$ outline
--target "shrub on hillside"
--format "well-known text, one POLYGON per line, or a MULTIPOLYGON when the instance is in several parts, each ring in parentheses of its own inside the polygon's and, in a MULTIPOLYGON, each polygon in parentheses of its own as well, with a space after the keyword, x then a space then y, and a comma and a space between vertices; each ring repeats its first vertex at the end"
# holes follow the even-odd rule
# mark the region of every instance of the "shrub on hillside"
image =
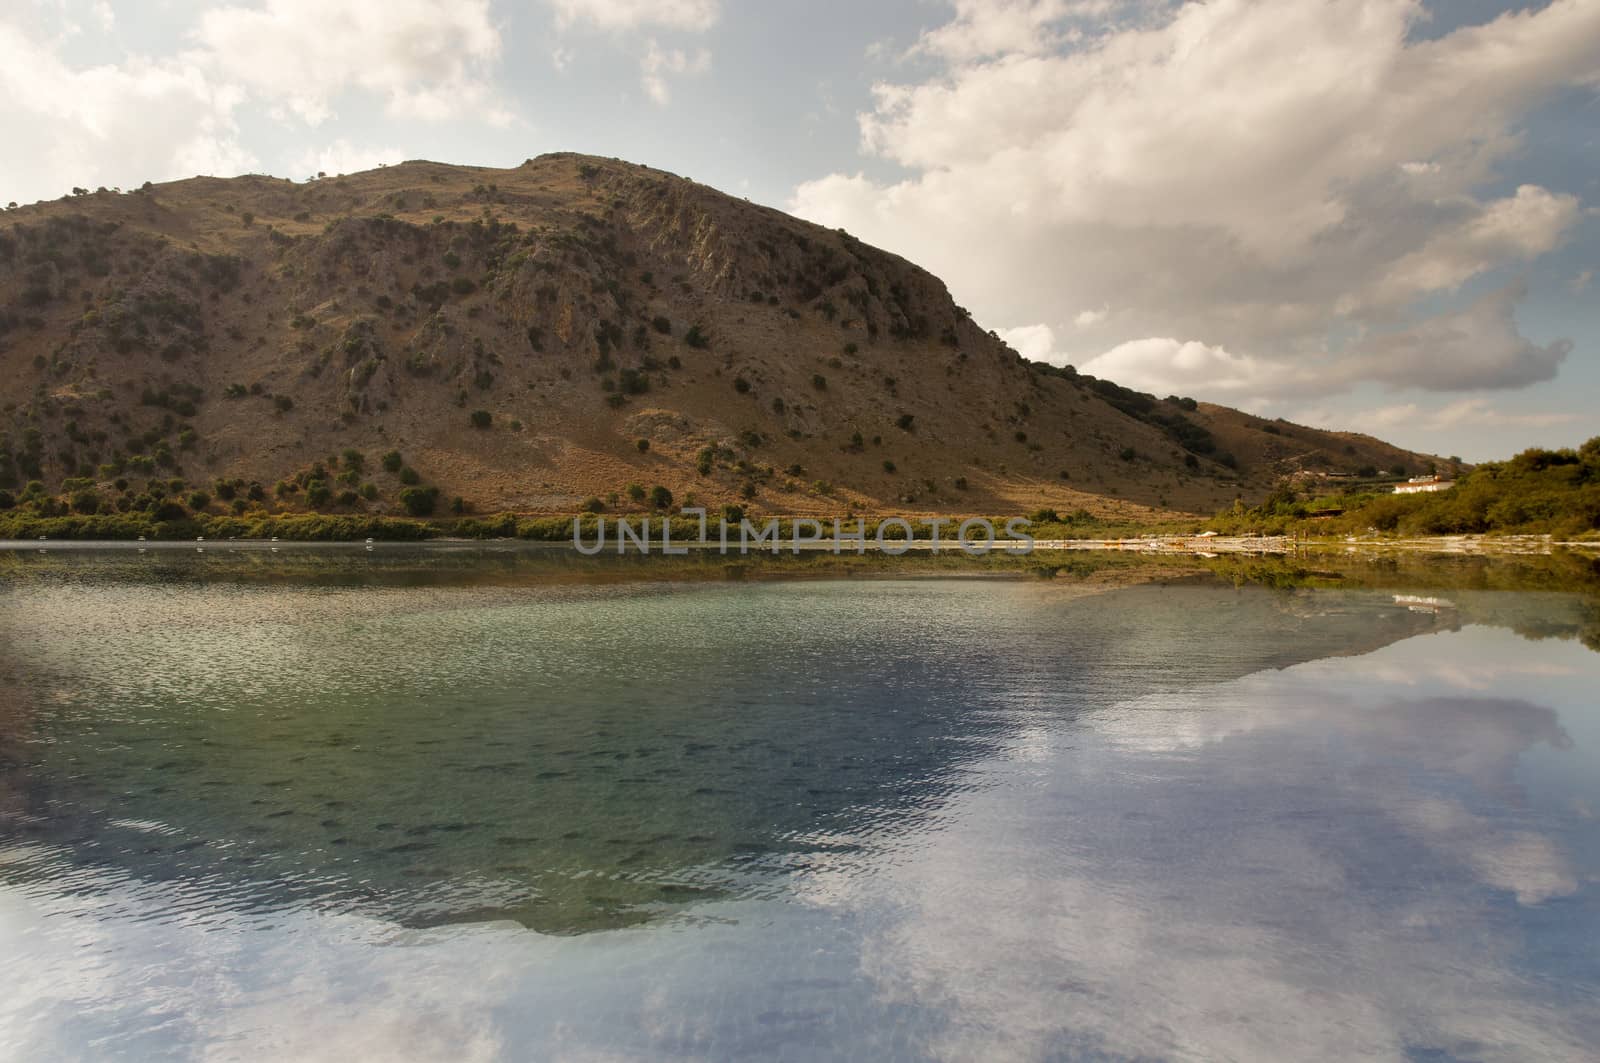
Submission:
POLYGON ((415 517, 429 516, 435 511, 438 494, 437 487, 408 487, 401 490, 398 497, 399 501, 408 514, 415 517))

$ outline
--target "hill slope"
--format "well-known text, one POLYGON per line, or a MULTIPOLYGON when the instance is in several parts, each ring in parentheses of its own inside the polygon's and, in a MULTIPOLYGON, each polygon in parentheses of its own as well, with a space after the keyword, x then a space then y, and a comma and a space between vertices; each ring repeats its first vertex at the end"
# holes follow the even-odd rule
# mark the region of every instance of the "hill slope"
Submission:
POLYGON ((678 498, 778 512, 1014 512, 1042 505, 1138 519, 1156 510, 1204 512, 1265 492, 1282 476, 1422 467, 1429 459, 1364 437, 1263 421, 1223 407, 1147 396, 1024 360, 970 318, 935 277, 886 251, 660 171, 599 158, 549 154, 507 171, 418 162, 303 184, 260 176, 178 181, 122 194, 100 191, 5 212, 0 230, 0 488, 40 479, 48 490, 93 490, 106 506, 135 504, 146 480, 180 478, 246 504, 247 483, 265 506, 305 507, 305 484, 322 474, 317 508, 396 513, 403 474, 481 511, 573 512, 591 495, 628 505, 628 485, 665 486, 678 498), (379 465, 388 452, 402 455, 404 471, 379 465))

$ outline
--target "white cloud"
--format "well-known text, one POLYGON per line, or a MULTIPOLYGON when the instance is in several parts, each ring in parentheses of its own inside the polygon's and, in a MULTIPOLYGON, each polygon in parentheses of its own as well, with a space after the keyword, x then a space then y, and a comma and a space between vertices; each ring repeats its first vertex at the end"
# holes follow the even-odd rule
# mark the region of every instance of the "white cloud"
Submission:
POLYGON ((646 52, 641 61, 641 82, 646 92, 657 105, 665 105, 670 101, 669 76, 683 76, 702 75, 710 69, 710 53, 703 48, 691 53, 678 49, 662 49, 653 38, 648 44, 646 52))
POLYGON ((0 140, 7 146, 0 160, 0 199, 26 201, 57 196, 76 186, 120 185, 190 176, 200 173, 232 175, 256 166, 256 158, 241 144, 233 118, 238 92, 213 81, 199 65, 186 59, 156 60, 134 56, 120 65, 106 65, 77 70, 66 65, 50 47, 0 23, 0 96, 9 102, 0 117, 0 140))
POLYGON ((1281 365, 1231 353, 1222 347, 1158 337, 1124 342, 1083 364, 1083 371, 1136 389, 1161 393, 1199 391, 1238 401, 1294 388, 1293 371, 1281 365))
MULTIPOLYGON (((260 7, 222 6, 202 12, 190 36, 193 47, 164 58, 130 54, 113 63, 76 69, 61 58, 59 40, 27 34, 17 25, 0 18, 0 91, 10 104, 0 117, 0 136, 7 148, 0 162, 0 197, 22 201, 58 195, 73 186, 117 185, 205 174, 230 176, 260 165, 238 136, 238 113, 252 101, 280 119, 319 124, 332 116, 339 97, 350 90, 376 94, 396 118, 435 121, 468 117, 500 127, 515 117, 499 101, 489 78, 500 54, 500 36, 486 0, 268 0, 260 7)), ((94 7, 103 26, 115 14, 94 7)))
POLYGON ((1403 426, 1433 431, 1460 429, 1543 428, 1573 423, 1579 419, 1577 415, 1557 412, 1510 413, 1495 407, 1487 398, 1466 398, 1431 409, 1416 403, 1405 403, 1382 406, 1363 411, 1335 412, 1325 409, 1303 410, 1291 415, 1290 420, 1315 426, 1344 428, 1379 433, 1403 426))
POLYGON ((953 0, 957 16, 950 23, 926 33, 912 50, 913 54, 924 53, 956 60, 967 60, 1009 54, 1040 54, 1078 38, 1082 32, 1080 28, 1060 24, 1069 19, 1106 16, 1119 6, 1116 0, 953 0))
POLYGON ((486 73, 500 55, 501 36, 490 18, 488 0, 268 0, 263 7, 221 7, 204 12, 195 35, 219 73, 282 105, 308 124, 318 124, 331 116, 334 98, 349 88, 365 89, 386 98, 390 112, 401 117, 438 120, 484 114, 501 123, 508 116, 493 100, 486 73))
MULTIPOLYGON (((1367 379, 1449 386, 1515 386, 1549 378, 1565 350, 1503 335, 1510 313, 1493 314, 1494 342, 1454 354, 1470 371, 1452 371, 1429 358, 1425 374, 1343 354, 1347 338, 1406 326, 1429 332, 1420 301, 1546 254, 1571 232, 1583 212, 1575 196, 1529 184, 1502 198, 1481 191, 1514 156, 1520 119, 1561 87, 1600 80, 1600 5, 1563 0, 1423 40, 1410 32, 1426 12, 1415 0, 1289 0, 1109 6, 1097 27, 1063 2, 963 3, 950 23, 924 37, 915 51, 945 65, 926 81, 878 84, 872 109, 860 117, 862 149, 913 172, 890 182, 836 173, 798 186, 790 206, 804 216, 897 249, 941 275, 982 320, 1046 322, 1073 358, 1108 357, 1118 340, 1175 347, 1201 340, 1221 381, 1241 390, 1248 379, 1303 392, 1312 367, 1334 388, 1367 379), (1102 321, 1073 333, 1075 308, 1114 305, 1116 335, 1102 321)), ((1155 389, 1217 390, 1170 358, 1175 375, 1155 376, 1158 352, 1148 347, 1118 353, 1115 363, 1137 358, 1155 389)))
POLYGON ((1554 378, 1573 347, 1571 341, 1559 340, 1539 346, 1518 333, 1514 315, 1515 305, 1527 293, 1523 284, 1517 283, 1480 297, 1461 311, 1436 315, 1406 329, 1371 336, 1359 344, 1339 370, 1347 378, 1379 381, 1395 387, 1410 387, 1433 391, 1518 388, 1554 378))
POLYGON ((1103 323, 1109 315, 1109 307, 1103 307, 1098 310, 1085 310, 1078 313, 1074 319, 1074 324, 1080 328, 1088 328, 1103 323))
POLYGON ((108 0, 97 0, 91 6, 91 12, 103 32, 109 32, 115 28, 115 14, 108 0))
POLYGON ((1423 246, 1399 258, 1366 296, 1371 303, 1402 302, 1418 295, 1454 290, 1466 281, 1502 263, 1529 260, 1555 248, 1578 221, 1582 210, 1576 196, 1556 195, 1538 186, 1522 185, 1513 196, 1485 204, 1471 203, 1464 205, 1466 216, 1460 224, 1434 232, 1423 246))
POLYGON ((610 32, 629 31, 644 28, 657 28, 701 32, 711 28, 720 16, 720 0, 550 0, 559 27, 584 24, 610 32))
POLYGON ((1047 362, 1053 364, 1065 364, 1065 360, 1056 354, 1054 333, 1050 326, 1042 324, 1035 324, 1008 329, 996 330, 1001 339, 1024 357, 1031 361, 1047 362))
POLYGON ((331 175, 355 173, 402 161, 405 156, 401 150, 390 147, 379 148, 354 146, 346 139, 340 138, 320 148, 307 150, 293 162, 293 176, 302 177, 320 173, 331 175))

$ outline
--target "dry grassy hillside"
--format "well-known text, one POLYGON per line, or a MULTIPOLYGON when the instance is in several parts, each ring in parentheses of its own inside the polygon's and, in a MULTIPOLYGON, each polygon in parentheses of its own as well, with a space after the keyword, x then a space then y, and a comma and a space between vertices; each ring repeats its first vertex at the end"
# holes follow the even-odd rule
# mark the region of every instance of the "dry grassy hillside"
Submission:
POLYGON ((1420 468, 1427 459, 1371 439, 1261 421, 1219 406, 1160 400, 1024 361, 956 305, 937 278, 890 253, 658 170, 590 157, 551 154, 506 171, 418 162, 301 184, 265 177, 186 180, 122 193, 99 191, 5 212, 0 224, 0 487, 39 480, 50 490, 93 487, 109 505, 127 504, 150 478, 217 490, 211 507, 306 508, 309 482, 326 484, 309 503, 330 511, 398 512, 403 475, 479 511, 573 512, 593 496, 627 508, 630 484, 771 513, 1024 511, 1043 505, 1132 518, 1163 510, 1210 512, 1296 471, 1351 472, 1363 466, 1420 468), (404 466, 385 469, 379 457, 394 451, 404 466))

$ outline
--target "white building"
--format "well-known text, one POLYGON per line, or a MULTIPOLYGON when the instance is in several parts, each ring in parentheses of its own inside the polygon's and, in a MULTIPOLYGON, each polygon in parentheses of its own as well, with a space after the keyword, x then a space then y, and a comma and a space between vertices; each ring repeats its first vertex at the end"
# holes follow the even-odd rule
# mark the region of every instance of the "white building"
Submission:
POLYGON ((1401 494, 1409 494, 1442 491, 1455 486, 1454 480, 1445 480, 1436 475, 1411 478, 1407 483, 1395 485, 1394 493, 1401 494))

